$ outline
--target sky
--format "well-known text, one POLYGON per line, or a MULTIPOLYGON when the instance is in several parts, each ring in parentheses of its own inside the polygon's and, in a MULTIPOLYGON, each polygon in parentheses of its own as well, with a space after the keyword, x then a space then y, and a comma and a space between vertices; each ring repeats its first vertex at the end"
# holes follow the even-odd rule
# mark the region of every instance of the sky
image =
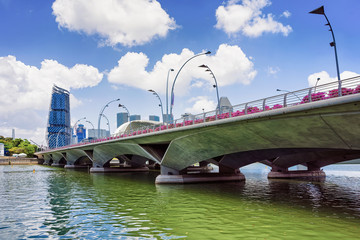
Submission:
MULTIPOLYGON (((323 5, 333 28, 336 40, 341 78, 356 76, 360 73, 360 58, 358 42, 360 37, 360 0, 307 0, 299 1, 277 0, 107 0, 0 0, 0 135, 10 137, 14 128, 17 137, 30 139, 40 145, 46 144, 45 137, 52 86, 55 84, 70 91, 71 124, 84 117, 97 128, 99 113, 108 102, 120 98, 119 102, 109 104, 104 113, 109 120, 111 133, 116 129, 116 113, 125 111, 118 107, 118 103, 126 106, 131 115, 138 114, 146 121, 150 115, 162 116, 159 100, 147 90, 153 88, 159 95, 166 113, 166 83, 169 69, 175 69, 169 75, 169 95, 175 76, 179 72, 174 89, 174 118, 180 118, 183 113, 195 114, 215 109, 217 102, 214 80, 210 74, 197 66, 205 64, 212 70, 218 83, 219 96, 227 96, 233 105, 276 95, 277 88, 293 91, 313 86, 317 78, 321 78, 318 85, 331 81, 336 81, 336 70, 334 50, 329 44, 332 38, 324 16, 308 13, 323 5), (210 50, 210 55, 201 55, 191 60, 179 71, 182 65, 193 56, 210 50)), ((102 119, 100 128, 107 129, 106 120, 102 119)), ((91 129, 92 125, 82 120, 86 128, 91 129)))

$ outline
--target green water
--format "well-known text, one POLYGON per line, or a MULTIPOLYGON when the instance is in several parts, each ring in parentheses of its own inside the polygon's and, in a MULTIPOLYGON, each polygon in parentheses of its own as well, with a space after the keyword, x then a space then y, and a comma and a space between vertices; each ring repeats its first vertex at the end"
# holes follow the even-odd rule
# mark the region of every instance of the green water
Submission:
POLYGON ((0 239, 21 239, 38 238, 61 239, 298 239, 360 239, 360 166, 352 165, 349 172, 348 165, 327 169, 327 179, 321 183, 285 180, 269 181, 266 177, 267 171, 262 167, 242 170, 246 177, 246 182, 238 183, 171 185, 154 185, 155 173, 90 174, 86 172, 39 166, 0 166, 0 239))

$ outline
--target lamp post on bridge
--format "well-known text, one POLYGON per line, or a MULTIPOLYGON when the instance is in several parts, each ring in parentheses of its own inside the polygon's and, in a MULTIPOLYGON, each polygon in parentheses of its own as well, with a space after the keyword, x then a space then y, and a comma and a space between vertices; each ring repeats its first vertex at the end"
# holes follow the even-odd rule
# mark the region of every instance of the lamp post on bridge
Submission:
POLYGON ((161 107, 161 110, 163 122, 164 125, 164 120, 163 105, 160 97, 157 93, 157 92, 151 89, 148 90, 148 91, 153 93, 153 95, 154 95, 158 98, 160 102, 159 107, 161 107))
POLYGON ((125 105, 120 104, 117 106, 124 108, 126 111, 128 115, 129 126, 130 128, 130 134, 132 131, 130 118, 130 114, 129 111, 126 107, 125 105))
POLYGON ((326 15, 324 10, 324 6, 322 6, 308 13, 312 14, 316 14, 323 15, 327 21, 327 24, 324 25, 329 26, 332 36, 333 40, 334 41, 330 43, 331 48, 332 47, 334 47, 335 56, 337 73, 338 81, 338 95, 341 96, 342 96, 341 82, 339 68, 337 52, 336 44, 335 39, 334 33, 331 25, 326 15))
POLYGON ((211 52, 209 51, 201 53, 200 53, 193 56, 186 61, 185 62, 181 67, 177 73, 174 79, 171 91, 171 97, 170 112, 170 116, 172 116, 172 111, 174 103, 174 88, 176 80, 179 74, 182 69, 186 64, 187 63, 194 58, 199 56, 204 55, 211 54, 211 52))
POLYGON ((206 65, 203 64, 198 67, 205 68, 207 69, 204 71, 210 72, 210 73, 212 76, 215 82, 215 85, 212 86, 215 88, 216 88, 217 98, 219 113, 221 114, 222 112, 220 106, 219 94, 218 89, 218 84, 215 76, 211 69, 206 65))
POLYGON ((104 113, 103 115, 102 113, 102 117, 104 117, 107 121, 107 122, 109 133, 110 135, 110 127, 109 120, 104 113))
POLYGON ((98 121, 98 139, 100 135, 100 127, 101 117, 106 107, 108 107, 110 103, 117 101, 120 101, 120 99, 116 99, 114 100, 113 100, 107 103, 102 109, 99 114, 98 121))
POLYGON ((168 87, 169 75, 171 71, 174 71, 174 69, 170 68, 168 71, 167 77, 166 88, 166 122, 169 123, 169 119, 170 120, 169 118, 168 105, 168 87))
MULTIPOLYGON (((71 129, 73 129, 73 131, 75 127, 76 128, 77 124, 79 121, 84 120, 87 118, 85 117, 78 119, 75 123, 71 129)), ((76 134, 76 130, 75 128, 75 133, 74 133, 76 137, 77 132, 76 134)), ((71 139, 72 141, 72 136, 71 139)))
POLYGON ((293 92, 291 92, 287 90, 276 89, 276 91, 285 92, 290 93, 297 97, 299 100, 300 101, 302 100, 293 92))
POLYGON ((61 131, 65 130, 65 128, 63 128, 59 130, 57 134, 56 140, 56 144, 55 148, 59 147, 58 146, 58 138, 61 131))

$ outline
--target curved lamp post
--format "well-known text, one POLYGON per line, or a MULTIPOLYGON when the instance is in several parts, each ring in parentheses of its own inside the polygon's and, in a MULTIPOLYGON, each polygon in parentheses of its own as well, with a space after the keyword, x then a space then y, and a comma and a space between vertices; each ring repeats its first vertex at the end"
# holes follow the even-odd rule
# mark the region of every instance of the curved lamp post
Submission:
POLYGON ((216 88, 217 96, 217 98, 219 111, 220 115, 222 111, 221 112, 220 105, 219 95, 218 88, 218 84, 216 79, 215 76, 210 68, 206 65, 203 64, 198 67, 205 68, 207 69, 204 71, 210 72, 210 73, 212 76, 215 82, 215 86, 214 84, 213 87, 216 88))
POLYGON ((170 112, 170 116, 172 116, 172 111, 174 103, 174 86, 177 78, 179 74, 182 69, 186 64, 187 63, 194 58, 199 56, 204 55, 211 54, 211 52, 209 51, 205 52, 202 53, 198 54, 197 54, 187 60, 181 67, 177 73, 174 79, 171 91, 171 99, 170 112))
POLYGON ((130 114, 128 110, 125 105, 120 104, 117 106, 124 108, 126 111, 128 115, 129 126, 130 128, 130 134, 132 131, 130 118, 130 114))
POLYGON ((90 124, 91 124, 91 125, 94 131, 94 127, 93 123, 87 120, 86 122, 90 124))
POLYGON ((152 94, 154 95, 158 98, 160 102, 159 107, 161 107, 161 110, 163 122, 164 125, 164 120, 163 105, 161 99, 157 93, 157 92, 151 89, 147 91, 154 93, 152 94))
POLYGON ((65 128, 64 128, 60 130, 59 130, 57 134, 56 140, 56 144, 55 148, 59 147, 58 146, 58 138, 61 131, 65 130, 65 128))
MULTIPOLYGON (((85 120, 87 118, 85 117, 78 119, 72 127, 72 130, 75 126, 76 128, 77 123, 82 120, 85 120)), ((75 135, 76 137, 76 132, 75 135)))
MULTIPOLYGON (((50 146, 50 141, 51 137, 56 136, 56 134, 51 134, 49 138, 48 136, 48 148, 52 148, 50 146)), ((55 141, 55 143, 56 143, 56 142, 55 141)), ((56 145, 55 146, 56 148, 56 145)))
POLYGON ((170 71, 174 71, 174 69, 170 68, 168 71, 167 77, 166 88, 166 122, 168 123, 170 119, 169 119, 168 104, 168 83, 170 71))
POLYGON ((109 133, 110 135, 110 126, 109 121, 105 114, 102 114, 102 118, 103 116, 107 121, 107 122, 109 133))
POLYGON ((329 27, 332 34, 333 42, 330 43, 330 46, 333 47, 334 47, 335 56, 337 72, 338 82, 338 92, 339 96, 342 96, 341 85, 340 75, 339 70, 339 66, 338 61, 336 44, 335 39, 334 33, 331 25, 326 15, 324 10, 324 6, 322 6, 308 13, 313 14, 325 15, 323 16, 327 19, 327 24, 324 25, 330 26, 329 27))
POLYGON ((321 78, 317 78, 317 79, 314 89, 314 93, 316 93, 316 88, 318 83, 320 79, 321 78))
POLYGON ((106 107, 108 107, 110 103, 117 101, 120 101, 120 99, 116 99, 114 100, 113 100, 107 103, 102 109, 99 114, 98 121, 98 139, 100 135, 100 128, 101 116, 106 107))
POLYGON ((290 93, 297 97, 299 100, 300 101, 302 100, 293 92, 291 92, 287 90, 276 89, 276 91, 285 92, 290 93))

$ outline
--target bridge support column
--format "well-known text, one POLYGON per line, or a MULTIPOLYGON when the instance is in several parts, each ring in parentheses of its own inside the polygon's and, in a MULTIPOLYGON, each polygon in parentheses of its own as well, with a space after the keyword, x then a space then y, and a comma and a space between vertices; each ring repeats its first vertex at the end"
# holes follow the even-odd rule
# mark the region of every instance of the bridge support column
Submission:
POLYGON ((80 165, 68 164, 63 167, 66 169, 85 169, 90 167, 86 165, 80 165))
POLYGON ((237 169, 237 171, 233 169, 234 170, 230 172, 208 173, 193 173, 187 174, 186 169, 182 171, 179 171, 165 166, 161 166, 161 174, 156 177, 155 184, 177 184, 192 183, 209 182, 213 182, 236 181, 241 181, 245 180, 245 176, 237 169))
POLYGON ((270 179, 304 179, 317 180, 321 180, 325 179, 326 175, 323 170, 320 170, 320 168, 308 168, 308 170, 300 170, 290 171, 287 169, 285 169, 273 166, 271 171, 268 175, 269 180, 270 179))

